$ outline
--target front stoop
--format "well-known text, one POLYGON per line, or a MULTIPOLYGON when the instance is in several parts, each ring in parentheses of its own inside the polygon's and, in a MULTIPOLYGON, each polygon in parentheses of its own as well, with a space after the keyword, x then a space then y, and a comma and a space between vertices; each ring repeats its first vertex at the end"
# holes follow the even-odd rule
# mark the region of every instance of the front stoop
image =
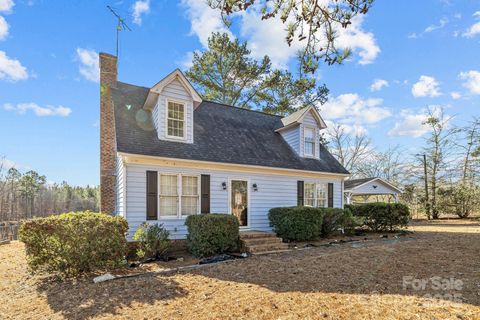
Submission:
POLYGON ((259 254, 275 253, 289 251, 287 243, 283 243, 281 238, 277 237, 275 233, 270 232, 256 231, 241 231, 240 234, 240 239, 242 243, 243 249, 248 253, 256 255, 259 254))

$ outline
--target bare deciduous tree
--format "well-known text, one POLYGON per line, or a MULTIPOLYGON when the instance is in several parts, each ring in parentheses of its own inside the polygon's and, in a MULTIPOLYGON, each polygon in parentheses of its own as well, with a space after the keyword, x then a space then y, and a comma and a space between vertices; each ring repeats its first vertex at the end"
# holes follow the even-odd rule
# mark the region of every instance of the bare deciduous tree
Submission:
POLYGON ((371 140, 365 135, 360 134, 350 135, 342 125, 335 125, 330 128, 327 135, 329 150, 345 168, 355 175, 358 164, 367 157, 371 148, 371 140))

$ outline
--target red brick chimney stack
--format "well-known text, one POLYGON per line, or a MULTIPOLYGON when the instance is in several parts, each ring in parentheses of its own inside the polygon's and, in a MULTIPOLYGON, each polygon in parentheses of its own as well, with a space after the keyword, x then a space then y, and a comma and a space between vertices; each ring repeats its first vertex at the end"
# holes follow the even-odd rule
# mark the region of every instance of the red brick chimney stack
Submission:
POLYGON ((106 53, 99 53, 100 67, 100 208, 101 212, 109 214, 115 213, 115 198, 116 176, 115 168, 116 166, 116 146, 114 113, 111 89, 116 87, 117 83, 117 57, 106 53))

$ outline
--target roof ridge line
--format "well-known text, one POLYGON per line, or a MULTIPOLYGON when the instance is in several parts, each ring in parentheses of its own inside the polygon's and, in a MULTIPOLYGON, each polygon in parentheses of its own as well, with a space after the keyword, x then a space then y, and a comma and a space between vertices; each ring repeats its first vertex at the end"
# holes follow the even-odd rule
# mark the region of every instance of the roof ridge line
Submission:
POLYGON ((224 106, 247 111, 254 112, 270 116, 283 118, 283 116, 279 115, 272 114, 262 111, 250 109, 240 107, 236 106, 228 105, 229 104, 214 101, 203 99, 203 102, 207 102, 216 104, 224 106))

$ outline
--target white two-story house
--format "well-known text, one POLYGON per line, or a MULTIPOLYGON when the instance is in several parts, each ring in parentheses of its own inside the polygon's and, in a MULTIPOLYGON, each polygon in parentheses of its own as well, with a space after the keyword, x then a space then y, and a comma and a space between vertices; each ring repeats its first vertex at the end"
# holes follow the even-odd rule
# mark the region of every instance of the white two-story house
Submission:
POLYGON ((144 221, 161 222, 169 230, 173 239, 184 239, 188 231, 184 224, 186 216, 207 213, 228 213, 236 216, 242 229, 269 231, 268 210, 273 207, 302 205, 324 207, 343 207, 343 182, 350 173, 320 144, 319 133, 327 127, 317 110, 312 107, 302 109, 286 117, 282 117, 203 100, 180 71, 176 70, 149 89, 117 81, 116 58, 103 52, 100 56, 101 74, 101 181, 102 211, 115 213, 126 218, 129 224, 129 238, 144 221))

